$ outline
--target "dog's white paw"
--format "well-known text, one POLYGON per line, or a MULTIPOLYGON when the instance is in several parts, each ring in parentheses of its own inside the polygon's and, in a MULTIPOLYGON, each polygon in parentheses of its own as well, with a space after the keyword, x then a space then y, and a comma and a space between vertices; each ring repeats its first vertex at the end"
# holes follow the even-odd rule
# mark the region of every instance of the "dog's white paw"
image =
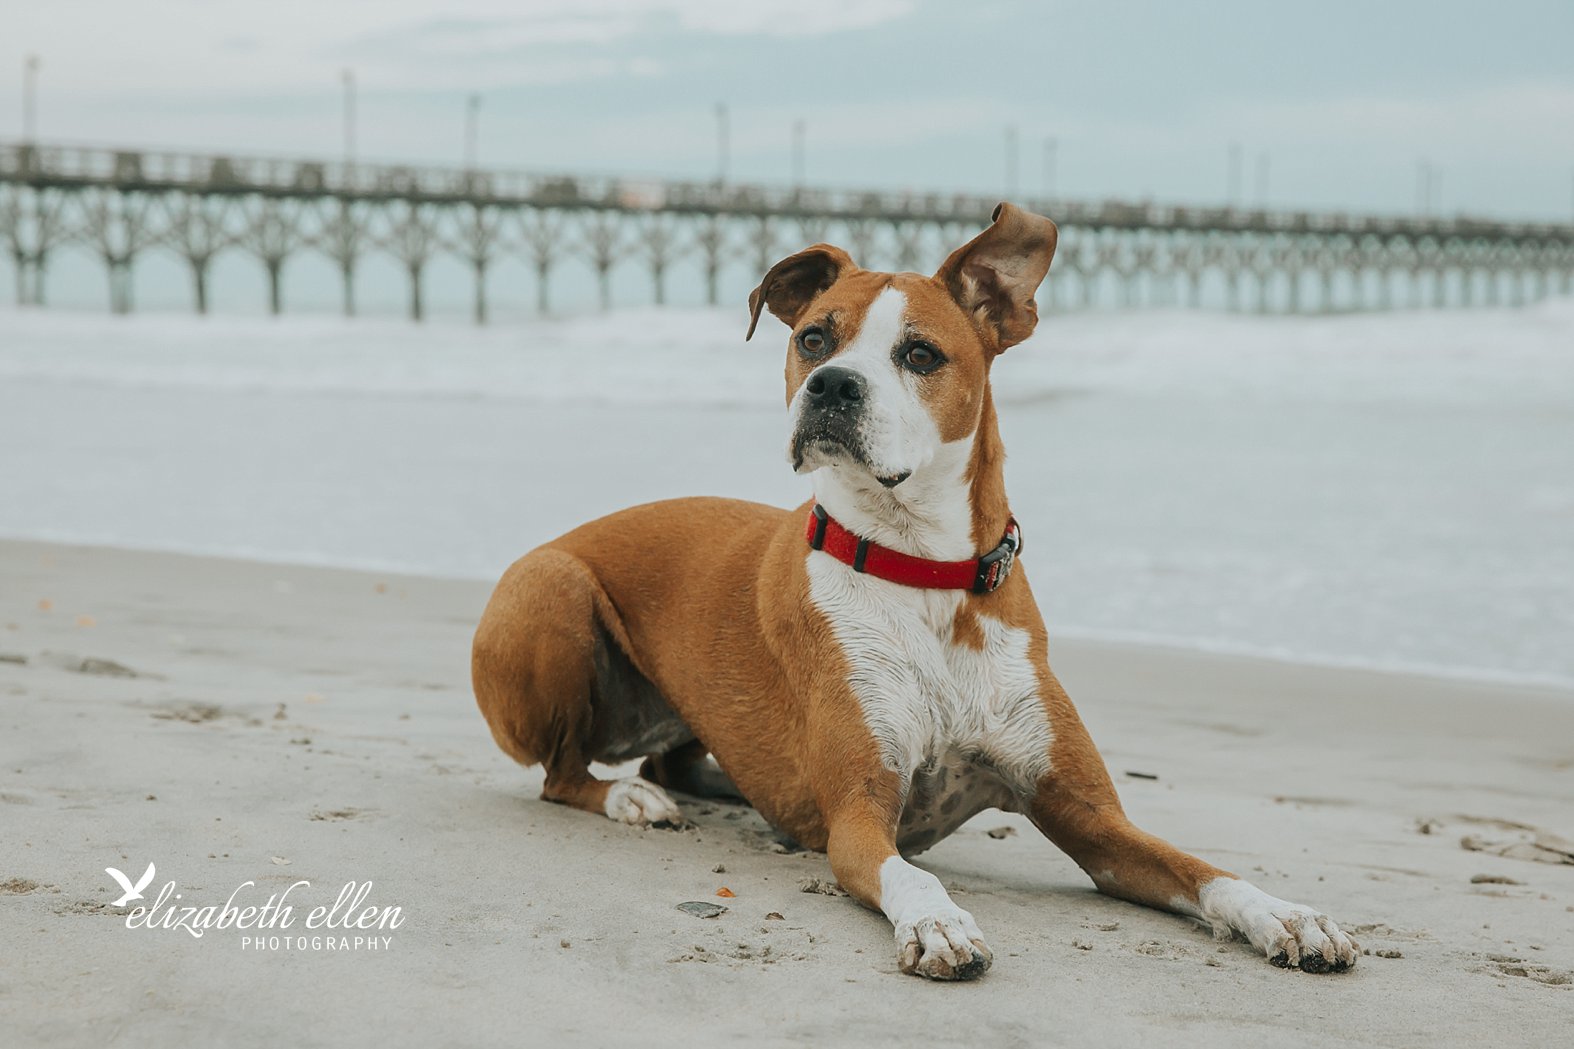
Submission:
POLYGON ((1261 950, 1273 964, 1310 973, 1342 972, 1354 966, 1359 955, 1359 945, 1325 915, 1311 908, 1274 897, 1240 879, 1220 877, 1206 884, 1199 893, 1202 915, 1214 928, 1216 935, 1240 934, 1261 950))
POLYGON ((992 954, 971 914, 955 905, 937 878, 897 856, 890 856, 881 866, 881 907, 893 924, 900 971, 941 980, 962 980, 976 978, 991 966, 992 954))
POLYGON ((939 980, 967 980, 982 975, 991 965, 993 956, 969 912, 952 907, 951 912, 927 916, 897 924, 895 930, 899 966, 902 972, 939 980))
POLYGON ((629 777, 612 782, 607 793, 605 805, 606 815, 613 820, 633 825, 646 825, 658 823, 680 825, 685 822, 679 807, 661 787, 638 777, 629 777))

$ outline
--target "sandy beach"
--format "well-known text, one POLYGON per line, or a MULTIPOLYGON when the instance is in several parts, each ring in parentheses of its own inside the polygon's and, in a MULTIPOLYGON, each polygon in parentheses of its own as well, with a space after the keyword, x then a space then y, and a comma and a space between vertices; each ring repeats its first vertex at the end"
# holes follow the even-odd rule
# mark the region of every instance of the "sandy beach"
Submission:
POLYGON ((889 0, 476 0, 250 5, 82 0, 6 8, 0 117, 0 1049, 947 1049, 1574 1049, 1574 137, 1574 4, 950 4, 889 0))
POLYGON ((1283 896, 1319 905, 1356 933, 1368 954, 1352 974, 1320 978, 1273 968, 1241 943, 1220 944, 1191 923, 1105 899, 1021 818, 988 812, 921 858, 975 915, 998 953, 995 968, 977 984, 941 986, 898 974, 887 923, 844 898, 801 890, 804 880, 830 878, 823 855, 787 852, 751 809, 685 799, 691 829, 634 829, 537 801, 541 773, 512 765, 492 744, 468 691, 467 645, 487 584, 17 541, 0 542, 0 911, 0 1025, 6 1045, 539 1045, 908 1044, 1542 1046, 1566 1038, 1574 1011, 1574 856, 1555 863, 1574 828, 1574 696, 1545 689, 1319 667, 1125 645, 1060 642, 1051 655, 1112 767, 1130 812, 1141 824, 1283 896), (144 906, 167 880, 190 906, 254 903, 286 890, 298 913, 275 949, 245 945, 239 929, 129 928, 106 866, 135 879, 156 863, 144 906), (398 928, 305 932, 307 911, 366 881, 365 906, 398 908, 398 928), (727 913, 703 920, 676 909, 688 900, 721 904, 727 913))

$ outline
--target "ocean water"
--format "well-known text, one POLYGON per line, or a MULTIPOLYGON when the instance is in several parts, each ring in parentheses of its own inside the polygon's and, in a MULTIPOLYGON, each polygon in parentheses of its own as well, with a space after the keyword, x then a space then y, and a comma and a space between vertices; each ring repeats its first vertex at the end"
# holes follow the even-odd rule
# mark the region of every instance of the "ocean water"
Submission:
MULTIPOLYGON (((1574 685, 1574 301, 1522 309, 1290 318, 1174 312, 1048 316, 1033 340, 1008 352, 994 368, 1013 505, 1029 539, 1025 564, 1053 633, 1145 641, 1307 660, 1574 685)), ((793 506, 808 490, 787 468, 781 370, 786 330, 772 323, 745 344, 741 310, 643 310, 478 329, 456 324, 139 315, 127 317, 0 309, 0 535, 493 579, 518 554, 592 516, 637 502, 686 494, 723 494, 793 506)))

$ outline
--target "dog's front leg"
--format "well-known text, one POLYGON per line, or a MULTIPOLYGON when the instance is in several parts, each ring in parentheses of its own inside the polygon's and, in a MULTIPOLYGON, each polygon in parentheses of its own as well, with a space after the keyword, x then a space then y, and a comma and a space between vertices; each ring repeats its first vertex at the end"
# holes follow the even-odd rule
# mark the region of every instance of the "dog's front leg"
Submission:
POLYGON ((989 968, 993 957, 972 916, 953 902, 936 876, 904 860, 895 846, 895 833, 900 807, 900 784, 897 775, 883 768, 869 777, 862 789, 847 790, 829 818, 827 851, 834 875, 845 890, 864 904, 885 914, 894 928, 899 967, 906 972, 944 981, 976 978, 989 968))
POLYGON ((1023 805, 1037 827, 1076 862, 1105 894, 1206 921, 1219 935, 1241 934, 1276 964, 1312 972, 1344 971, 1355 964, 1359 946, 1324 913, 1274 897, 1235 875, 1215 867, 1136 827, 1125 815, 1103 761, 1068 701, 1054 705, 1055 734, 1049 771, 1023 805))

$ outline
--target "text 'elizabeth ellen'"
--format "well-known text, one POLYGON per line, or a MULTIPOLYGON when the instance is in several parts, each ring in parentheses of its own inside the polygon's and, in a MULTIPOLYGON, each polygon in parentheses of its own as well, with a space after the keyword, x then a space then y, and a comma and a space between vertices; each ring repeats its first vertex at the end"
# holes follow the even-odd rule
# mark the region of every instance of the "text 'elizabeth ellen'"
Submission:
MULTIPOLYGON (((290 929, 297 918, 296 907, 288 902, 291 892, 311 886, 308 880, 300 880, 258 904, 237 904, 237 898, 256 885, 253 881, 244 882, 234 890, 222 905, 191 906, 171 903, 182 899, 173 881, 165 883, 151 906, 133 908, 126 916, 126 928, 181 929, 200 939, 208 929, 290 929)), ((313 931, 396 929, 404 922, 401 907, 363 905, 373 886, 371 880, 363 883, 349 882, 342 888, 333 904, 316 906, 305 914, 304 927, 313 931)))

